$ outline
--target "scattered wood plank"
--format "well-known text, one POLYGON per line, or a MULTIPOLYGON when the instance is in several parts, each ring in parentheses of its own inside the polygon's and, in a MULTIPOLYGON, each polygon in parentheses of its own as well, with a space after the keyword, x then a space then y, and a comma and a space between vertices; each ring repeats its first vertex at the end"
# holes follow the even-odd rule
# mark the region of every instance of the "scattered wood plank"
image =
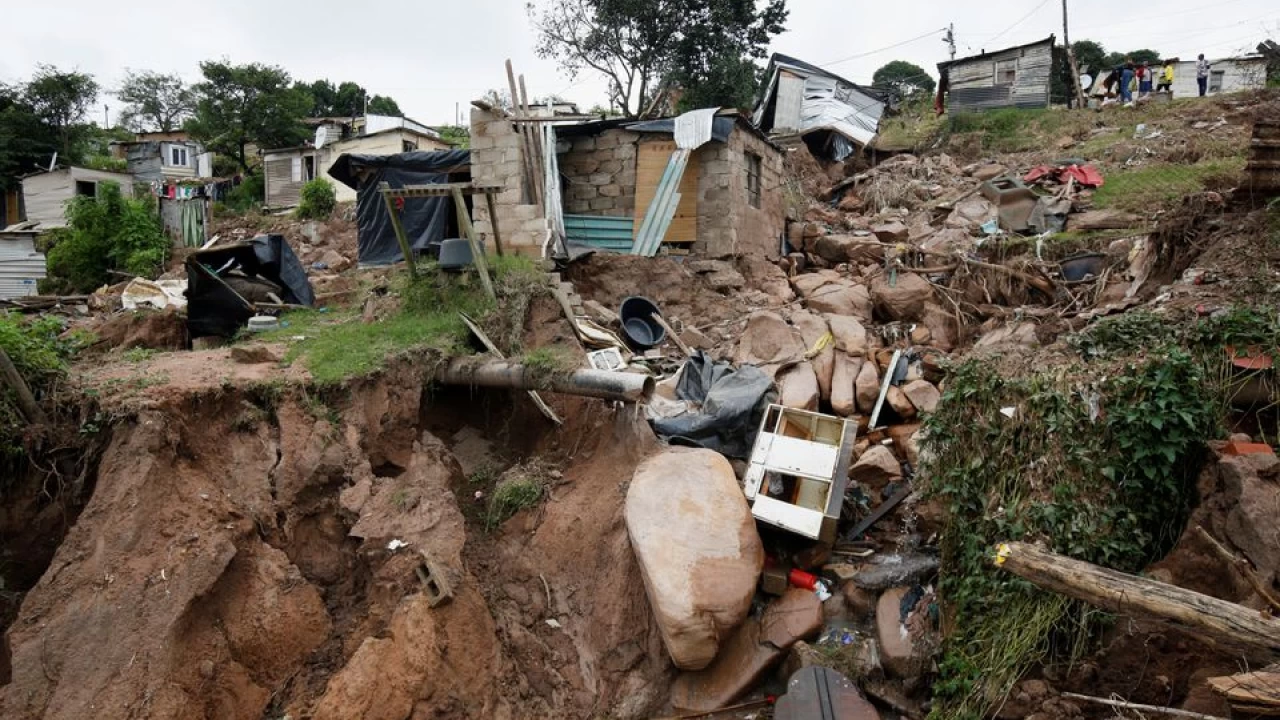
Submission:
POLYGON ((495 245, 496 254, 500 257, 504 255, 495 200, 495 191, 489 190, 484 193, 495 245))
POLYGON ((1165 583, 1116 571, 1053 553, 1028 543, 1010 542, 999 546, 995 560, 997 566, 1029 581, 1042 588, 1074 598, 1114 612, 1140 614, 1169 623, 1209 643, 1237 649, 1268 658, 1280 657, 1280 622, 1255 610, 1165 583))
POLYGON ((876 509, 863 519, 844 536, 845 541, 853 541, 858 539, 868 530, 906 499, 912 492, 911 486, 907 483, 892 496, 881 503, 876 509))
POLYGON ((1144 712, 1180 717, 1192 718, 1196 720, 1228 720, 1218 716, 1214 716, 1175 708, 1142 704, 1119 700, 1090 696, 1067 692, 1062 692, 1061 696, 1065 698, 1106 705, 1113 707, 1128 709, 1144 712))
POLYGON ((468 240, 472 255, 472 260, 480 276, 481 282, 488 296, 496 301, 496 293, 489 273, 488 266, 483 247, 479 244, 466 207, 464 198, 459 188, 454 188, 452 193, 460 229, 468 240))
POLYGON ((650 317, 661 326, 676 345, 680 351, 688 357, 693 357, 694 352, 679 336, 663 317, 659 313, 653 313, 650 317))
POLYGON ((1263 715, 1272 716, 1280 715, 1280 672, 1264 670, 1210 678, 1206 682, 1213 691, 1222 696, 1235 708, 1242 710, 1248 709, 1263 715))
POLYGON ((412 248, 402 224, 391 193, 391 188, 388 182, 380 182, 379 189, 382 196, 396 236, 409 271, 410 277, 416 280, 418 275, 412 248))
MULTIPOLYGON (((501 359, 506 359, 501 351, 471 318, 460 311, 459 315, 469 329, 489 351, 501 359)), ((537 391, 529 390, 528 394, 541 413, 557 425, 562 425, 563 421, 557 415, 545 402, 537 391)))
POLYGON ((1280 602, 1275 597, 1263 584, 1247 559, 1235 555, 1213 537, 1201 526, 1197 526, 1196 530, 1210 545, 1222 559, 1237 570, 1250 584, 1259 595, 1270 605, 1273 610, 1280 610, 1280 602))

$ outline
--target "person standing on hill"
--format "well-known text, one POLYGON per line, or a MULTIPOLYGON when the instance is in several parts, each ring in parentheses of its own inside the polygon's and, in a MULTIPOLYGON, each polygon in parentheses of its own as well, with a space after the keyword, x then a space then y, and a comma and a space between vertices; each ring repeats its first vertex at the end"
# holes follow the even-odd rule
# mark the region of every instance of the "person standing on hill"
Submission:
POLYGON ((1152 92, 1153 80, 1154 73, 1145 60, 1137 67, 1137 75, 1139 87, 1139 97, 1145 97, 1152 92))
POLYGON ((1205 97, 1206 95, 1211 66, 1203 54, 1199 54, 1197 64, 1197 80, 1200 97, 1205 97))
POLYGON ((1157 87, 1157 91, 1166 91, 1172 94, 1172 86, 1174 79, 1174 64, 1172 60, 1166 60, 1162 71, 1159 78, 1159 83, 1157 87))
POLYGON ((1122 102, 1126 104, 1132 102, 1132 85, 1135 74, 1133 60, 1126 60, 1122 72, 1120 86, 1120 94, 1122 102))

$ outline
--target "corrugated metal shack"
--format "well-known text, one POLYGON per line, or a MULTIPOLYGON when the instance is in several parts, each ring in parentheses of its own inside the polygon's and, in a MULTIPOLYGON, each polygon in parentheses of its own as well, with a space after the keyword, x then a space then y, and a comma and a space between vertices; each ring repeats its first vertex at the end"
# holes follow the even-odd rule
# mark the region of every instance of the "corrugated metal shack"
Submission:
POLYGON ((753 122, 764 131, 774 136, 800 135, 815 155, 841 161, 854 152, 856 147, 869 145, 877 135, 879 122, 887 106, 887 97, 878 90, 858 85, 819 67, 786 55, 773 54, 766 72, 768 81, 754 111, 753 122))
POLYGON ((969 112, 1008 107, 1031 108, 1043 108, 1049 105, 1055 36, 1050 35, 1047 39, 1019 46, 943 62, 937 65, 941 77, 938 92, 946 98, 948 108, 953 112, 969 112))
POLYGON ((39 231, 31 229, 0 229, 0 300, 38 294, 38 281, 46 277, 46 256, 35 249, 34 240, 39 231))

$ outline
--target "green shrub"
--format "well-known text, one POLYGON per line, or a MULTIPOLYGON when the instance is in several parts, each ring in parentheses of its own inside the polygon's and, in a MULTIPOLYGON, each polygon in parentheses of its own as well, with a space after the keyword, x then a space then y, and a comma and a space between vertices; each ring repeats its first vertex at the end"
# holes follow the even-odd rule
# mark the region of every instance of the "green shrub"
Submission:
POLYGON ((68 202, 66 210, 67 227, 54 232, 51 247, 47 252, 48 277, 42 284, 42 290, 50 292, 90 292, 108 282, 110 269, 121 270, 134 275, 152 277, 161 272, 171 244, 150 201, 124 198, 115 183, 100 183, 97 197, 77 197, 68 202))
MULTIPOLYGON (((80 336, 63 337, 63 326, 57 318, 52 316, 28 318, 16 313, 0 313, 0 348, 6 353, 37 398, 65 372, 67 359, 85 345, 80 336)), ((16 406, 16 399, 6 386, 0 385, 0 467, 10 466, 23 455, 22 432, 25 423, 16 406)), ((0 476, 12 474, 0 471, 0 476)))
POLYGON ((265 182, 261 169, 243 176, 241 183, 233 188, 226 196, 224 200, 225 205, 236 212, 242 213, 247 212, 261 206, 264 202, 265 190, 265 182))
POLYGON ((334 211, 336 204, 336 191, 330 182, 323 178, 317 178, 304 184, 301 190, 300 201, 295 213, 298 218, 305 219, 321 219, 328 218, 334 211))

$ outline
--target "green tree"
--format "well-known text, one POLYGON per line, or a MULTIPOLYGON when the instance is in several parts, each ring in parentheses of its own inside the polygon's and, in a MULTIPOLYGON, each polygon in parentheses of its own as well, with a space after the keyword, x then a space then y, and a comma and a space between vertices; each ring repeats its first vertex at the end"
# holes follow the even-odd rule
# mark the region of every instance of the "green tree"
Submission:
POLYGON ((73 71, 64 73, 53 66, 41 64, 32 78, 26 85, 23 94, 26 103, 40 120, 52 127, 57 134, 60 152, 70 160, 73 155, 72 150, 79 133, 79 126, 84 120, 89 109, 97 99, 99 87, 91 75, 73 71))
POLYGON ((180 127, 185 119, 191 116, 195 108, 195 95, 177 74, 165 74, 148 71, 135 72, 128 70, 122 84, 115 94, 125 105, 121 113, 121 123, 137 132, 152 130, 169 132, 180 127))
POLYGON ((535 49, 540 57, 557 60, 561 68, 573 78, 583 71, 595 71, 606 78, 611 103, 627 117, 637 117, 644 109, 643 105, 662 85, 679 86, 692 104, 737 106, 745 97, 754 95, 754 72, 750 72, 751 59, 764 57, 769 40, 783 30, 787 14, 785 0, 770 0, 759 8, 753 0, 547 0, 540 9, 531 1, 527 7, 538 37, 535 49))
POLYGON ((26 100, 22 87, 0 85, 0 189, 14 189, 18 183, 17 177, 47 166, 53 154, 59 147, 59 139, 55 130, 43 122, 26 100))
POLYGON ((394 99, 387 96, 379 95, 374 95, 369 98, 367 110, 368 114, 403 117, 403 113, 394 99))
POLYGON ((1107 63, 1107 54, 1103 45, 1097 42, 1089 40, 1081 40, 1071 44, 1076 63, 1081 73, 1086 73, 1096 78, 1100 74, 1104 74, 1109 71, 1112 66, 1107 63))
POLYGON ((936 81, 922 68, 906 61, 894 60, 877 69, 872 77, 873 86, 891 91, 901 98, 909 99, 919 94, 931 95, 936 87, 936 81))
POLYGON ((199 64, 205 80, 193 87, 197 100, 195 116, 185 125, 193 137, 203 142, 209 150, 232 157, 244 171, 249 169, 246 147, 254 143, 261 149, 298 145, 309 135, 300 121, 312 107, 312 97, 305 88, 290 85, 289 73, 278 67, 259 64, 233 65, 226 61, 207 61, 199 64))

